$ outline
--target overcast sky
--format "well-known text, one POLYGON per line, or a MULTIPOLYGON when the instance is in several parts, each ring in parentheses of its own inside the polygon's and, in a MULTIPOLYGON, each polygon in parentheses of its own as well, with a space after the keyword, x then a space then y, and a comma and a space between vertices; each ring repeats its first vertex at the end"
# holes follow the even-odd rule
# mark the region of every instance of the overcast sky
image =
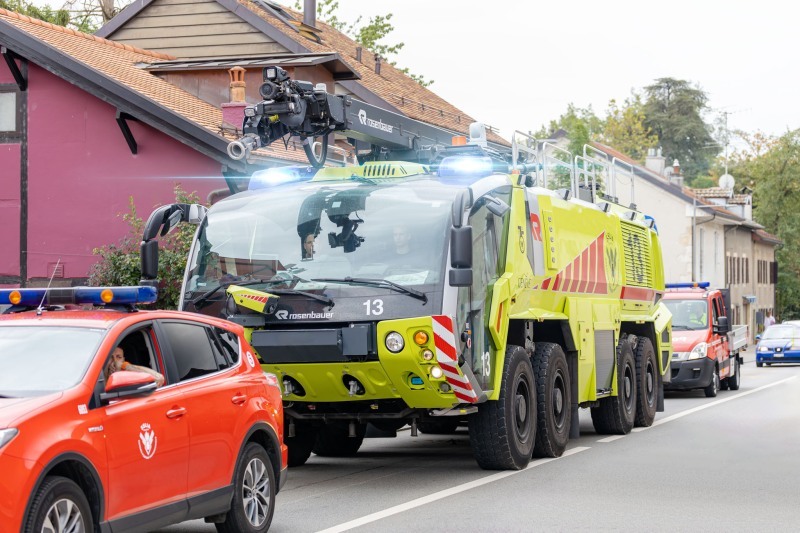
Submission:
MULTIPOLYGON (((672 0, 668 2, 609 0, 598 2, 511 0, 480 1, 476 0, 339 0, 339 20, 353 21, 361 14, 364 18, 392 12, 395 29, 386 44, 405 43, 396 64, 435 81, 430 89, 477 119, 500 129, 507 139, 513 130, 535 130, 564 113, 570 101, 580 108, 591 105, 598 115, 605 116, 609 100, 623 101, 633 89, 640 90, 657 78, 666 77, 688 80, 706 92, 713 113, 727 111, 729 128, 778 135, 800 127, 798 98, 800 73, 797 57, 800 49, 800 7, 790 0, 729 1, 705 0, 672 0)), ((283 0, 290 7, 295 1, 283 0)))

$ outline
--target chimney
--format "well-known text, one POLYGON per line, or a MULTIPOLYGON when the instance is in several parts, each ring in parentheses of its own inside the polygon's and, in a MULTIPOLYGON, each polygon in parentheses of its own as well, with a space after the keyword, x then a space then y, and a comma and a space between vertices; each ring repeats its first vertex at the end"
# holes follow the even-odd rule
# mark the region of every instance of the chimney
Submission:
POLYGON ((244 80, 245 70, 244 68, 237 66, 229 69, 230 85, 230 102, 221 104, 223 119, 223 127, 241 129, 243 124, 244 116, 244 109, 247 105, 245 99, 245 93, 246 85, 244 80))
POLYGON ((679 163, 678 159, 674 159, 673 164, 673 176, 681 176, 680 164, 679 163))
POLYGON ((362 60, 362 50, 363 50, 361 46, 357 46, 356 49, 356 60, 360 63, 362 60))
POLYGON ((380 75, 381 65, 381 58, 380 56, 376 54, 375 57, 375 73, 379 75, 380 75))
POLYGON ((303 17, 303 24, 310 27, 314 28, 316 20, 316 0, 304 0, 303 17))
POLYGON ((664 176, 665 164, 665 158, 661 154, 661 149, 659 148, 657 152, 655 148, 650 148, 646 157, 645 162, 645 167, 650 170, 654 172, 660 176, 664 176))

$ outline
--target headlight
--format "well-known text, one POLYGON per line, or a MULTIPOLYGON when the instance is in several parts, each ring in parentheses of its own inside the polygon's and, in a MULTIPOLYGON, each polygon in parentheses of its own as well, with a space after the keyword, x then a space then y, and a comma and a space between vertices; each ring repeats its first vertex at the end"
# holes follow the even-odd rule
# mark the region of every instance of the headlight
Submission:
POLYGON ((9 442, 18 434, 18 430, 15 428, 4 429, 0 430, 0 449, 2 448, 9 442))
POLYGON ((770 351, 768 347, 764 346, 760 346, 762 347, 759 347, 759 351, 762 352, 766 352, 770 351))
POLYGON ((395 332, 391 332, 386 335, 385 341, 385 345, 388 350, 394 353, 398 353, 403 350, 405 342, 401 334, 395 332))
POLYGON ((688 360, 699 359, 705 358, 707 355, 707 343, 701 342, 696 345, 691 351, 688 356, 688 360))

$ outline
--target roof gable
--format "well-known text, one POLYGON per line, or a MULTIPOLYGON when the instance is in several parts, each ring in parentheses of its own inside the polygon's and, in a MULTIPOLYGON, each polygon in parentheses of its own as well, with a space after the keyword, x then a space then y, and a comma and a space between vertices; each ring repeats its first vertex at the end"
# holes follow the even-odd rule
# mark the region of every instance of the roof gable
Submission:
MULTIPOLYGON (((122 32, 134 26, 139 17, 146 17, 148 8, 166 5, 198 5, 215 4, 235 15, 272 41, 281 45, 289 52, 322 54, 335 52, 360 77, 359 81, 340 82, 341 87, 361 100, 403 115, 459 133, 468 134, 469 125, 476 120, 418 83, 400 70, 385 62, 381 62, 380 73, 376 72, 376 55, 367 50, 361 50, 359 62, 357 50, 361 46, 352 39, 324 22, 318 20, 314 29, 302 24, 302 15, 291 9, 282 6, 282 11, 292 16, 295 21, 289 21, 274 10, 263 8, 259 0, 145 0, 131 5, 96 33, 101 36, 121 40, 122 32)), ((234 42, 224 49, 224 56, 244 56, 249 49, 234 42)), ((488 140, 508 146, 509 142, 493 132, 488 132, 488 140)), ((135 39, 132 44, 149 44, 135 39)), ((157 48, 163 50, 179 51, 174 48, 157 48)), ((205 52, 204 57, 212 55, 205 52)))

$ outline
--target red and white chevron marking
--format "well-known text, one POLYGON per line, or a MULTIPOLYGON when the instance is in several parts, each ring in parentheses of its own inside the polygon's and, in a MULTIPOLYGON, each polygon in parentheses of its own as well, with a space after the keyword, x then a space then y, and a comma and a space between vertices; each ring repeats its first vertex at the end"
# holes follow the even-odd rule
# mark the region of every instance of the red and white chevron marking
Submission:
POLYGON ((242 294, 241 297, 258 302, 262 303, 266 303, 270 297, 266 296, 259 296, 248 294, 242 294))
POLYGON ((452 318, 444 315, 434 315, 432 321, 437 362, 442 369, 446 380, 450 385, 456 397, 463 402, 473 403, 477 402, 477 396, 466 377, 459 371, 457 349, 452 318))

